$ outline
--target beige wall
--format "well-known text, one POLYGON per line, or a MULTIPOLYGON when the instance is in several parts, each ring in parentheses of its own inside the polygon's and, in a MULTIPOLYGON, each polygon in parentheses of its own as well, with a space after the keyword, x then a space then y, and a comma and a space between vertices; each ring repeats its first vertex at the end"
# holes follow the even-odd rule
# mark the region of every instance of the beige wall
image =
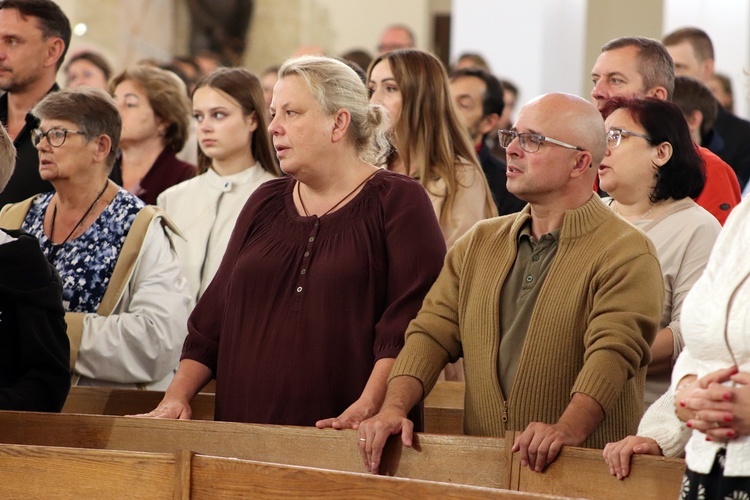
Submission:
POLYGON ((346 0, 256 0, 256 11, 249 37, 249 49, 246 54, 245 64, 248 68, 259 71, 270 65, 279 63, 291 55, 298 46, 319 45, 328 55, 339 55, 351 49, 360 48, 374 54, 380 32, 390 23, 404 23, 413 28, 419 47, 427 48, 431 33, 430 7, 428 0, 346 0))
POLYGON ((586 19, 586 32, 584 70, 582 77, 584 92, 587 97, 590 93, 593 87, 590 76, 590 71, 600 52, 601 46, 613 39, 624 36, 643 36, 651 38, 660 39, 662 35, 663 15, 663 0, 630 0, 626 3, 621 0, 590 0, 588 4, 588 9, 586 19))

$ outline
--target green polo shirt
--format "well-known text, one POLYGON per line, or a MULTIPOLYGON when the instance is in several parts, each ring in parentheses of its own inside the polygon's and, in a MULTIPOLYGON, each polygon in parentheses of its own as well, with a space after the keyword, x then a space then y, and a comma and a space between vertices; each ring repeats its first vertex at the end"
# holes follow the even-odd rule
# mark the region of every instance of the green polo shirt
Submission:
POLYGON ((529 220, 520 231, 517 238, 517 257, 504 283, 500 299, 501 337, 498 361, 498 376, 503 393, 506 399, 510 392, 534 308, 542 285, 557 251, 559 235, 559 229, 546 234, 537 241, 533 238, 531 231, 531 221, 529 220))

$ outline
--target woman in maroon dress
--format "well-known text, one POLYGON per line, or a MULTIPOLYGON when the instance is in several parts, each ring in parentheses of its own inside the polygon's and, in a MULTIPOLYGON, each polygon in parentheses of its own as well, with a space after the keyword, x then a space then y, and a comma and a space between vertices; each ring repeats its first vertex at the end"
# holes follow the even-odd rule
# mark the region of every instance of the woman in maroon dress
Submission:
POLYGON ((390 367, 403 344, 404 332, 441 268, 446 246, 427 194, 416 180, 374 167, 387 152, 386 119, 382 107, 368 104, 368 92, 353 70, 338 61, 322 57, 305 57, 288 61, 280 68, 271 108, 272 121, 269 127, 281 168, 289 177, 267 182, 252 194, 240 215, 221 267, 191 316, 179 369, 161 404, 146 416, 170 418, 190 418, 190 400, 212 377, 216 379, 216 420, 343 428, 353 426, 377 412, 383 400, 390 367))

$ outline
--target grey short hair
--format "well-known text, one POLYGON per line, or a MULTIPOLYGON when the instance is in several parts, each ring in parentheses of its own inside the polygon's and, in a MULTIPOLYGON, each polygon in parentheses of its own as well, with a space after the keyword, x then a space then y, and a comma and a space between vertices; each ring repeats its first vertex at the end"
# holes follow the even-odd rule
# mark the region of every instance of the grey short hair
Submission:
POLYGON ((107 157, 106 162, 107 167, 111 169, 114 163, 119 143, 122 126, 121 118, 113 98, 103 90, 97 88, 79 87, 50 93, 32 109, 31 113, 41 120, 51 119, 68 121, 74 123, 85 135, 89 140, 102 135, 107 135, 111 140, 112 144, 111 151, 107 157))
POLYGON ((622 37, 610 41, 602 47, 601 52, 605 52, 626 47, 635 47, 639 49, 638 60, 638 71, 642 78, 645 92, 660 85, 667 90, 667 100, 671 100, 673 95, 675 74, 674 69, 674 62, 664 44, 658 40, 642 37, 622 37))

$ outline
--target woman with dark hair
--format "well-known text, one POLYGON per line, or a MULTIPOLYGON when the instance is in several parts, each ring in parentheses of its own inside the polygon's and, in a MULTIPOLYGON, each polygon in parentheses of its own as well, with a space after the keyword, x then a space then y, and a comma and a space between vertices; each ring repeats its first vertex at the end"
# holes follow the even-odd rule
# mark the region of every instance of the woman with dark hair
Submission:
POLYGON ((221 68, 198 80, 193 96, 193 114, 196 121, 199 147, 199 175, 167 189, 158 198, 157 204, 164 208, 186 237, 174 242, 183 270, 191 286, 191 296, 194 302, 203 294, 219 266, 238 216, 249 196, 262 183, 280 176, 268 131, 261 84, 256 76, 241 68, 221 68))
POLYGON ((650 237, 656 248, 664 277, 665 289, 665 307, 659 331, 652 347, 652 360, 649 366, 645 390, 645 404, 650 405, 668 389, 672 367, 683 346, 680 324, 680 313, 685 296, 702 272, 721 227, 714 217, 690 199, 700 194, 705 182, 703 163, 692 141, 687 124, 679 108, 672 103, 652 98, 640 99, 615 98, 605 108, 608 149, 599 169, 600 187, 612 197, 606 200, 612 209, 623 218, 640 228, 650 237))
POLYGON ((122 120, 122 134, 120 138, 121 156, 114 167, 111 178, 129 192, 137 196, 147 204, 155 204, 159 194, 169 187, 195 176, 196 166, 177 159, 176 154, 182 150, 189 134, 190 114, 190 104, 185 85, 174 73, 154 67, 140 65, 129 68, 112 79, 109 88, 116 101, 122 120))

